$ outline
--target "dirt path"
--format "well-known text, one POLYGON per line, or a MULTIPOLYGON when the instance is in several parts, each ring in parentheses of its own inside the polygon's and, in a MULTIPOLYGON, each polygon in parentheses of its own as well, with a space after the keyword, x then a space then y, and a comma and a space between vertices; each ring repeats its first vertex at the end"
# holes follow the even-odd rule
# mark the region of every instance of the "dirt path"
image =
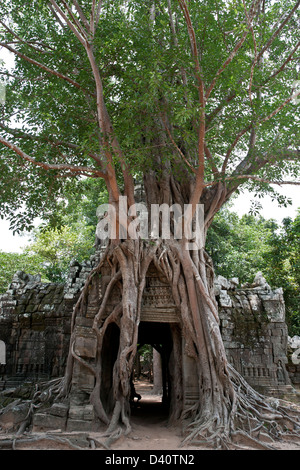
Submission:
POLYGON ((136 389, 142 396, 141 400, 132 411, 131 423, 132 425, 132 432, 130 436, 122 438, 112 446, 112 449, 125 450, 159 450, 198 449, 197 447, 187 446, 182 446, 182 437, 180 427, 167 426, 167 412, 163 407, 161 400, 161 396, 147 393, 140 388, 136 389))

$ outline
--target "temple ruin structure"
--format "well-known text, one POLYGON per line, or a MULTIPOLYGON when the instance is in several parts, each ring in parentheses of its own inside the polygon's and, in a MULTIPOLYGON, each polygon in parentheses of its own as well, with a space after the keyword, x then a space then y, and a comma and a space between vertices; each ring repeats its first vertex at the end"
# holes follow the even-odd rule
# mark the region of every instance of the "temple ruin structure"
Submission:
MULTIPOLYGON (((46 380, 64 375, 70 340, 72 312, 91 269, 99 262, 100 250, 84 263, 71 262, 69 277, 64 285, 41 282, 40 277, 20 272, 16 273, 6 293, 0 296, 0 391, 15 387, 26 381, 46 380)), ((300 365, 291 361, 288 352, 288 333, 285 321, 285 307, 282 289, 272 289, 259 272, 252 285, 239 286, 238 279, 227 280, 219 275, 215 280, 215 294, 219 309, 220 327, 228 358, 235 368, 253 388, 264 394, 284 398, 294 397, 300 382, 300 365)), ((197 374, 195 362, 186 350, 183 331, 170 288, 164 277, 151 265, 148 273, 143 299, 138 344, 151 344, 160 355, 163 375, 163 398, 183 411, 197 400, 197 374), (175 376, 182 381, 181 394, 172 397, 176 392, 173 385, 175 376)), ((75 361, 72 379, 72 400, 67 410, 61 405, 54 405, 48 414, 37 413, 34 418, 36 428, 43 427, 65 428, 69 430, 89 429, 93 420, 93 410, 88 398, 94 387, 94 377, 79 361, 75 361)), ((100 275, 94 276, 85 311, 75 319, 74 331, 75 335, 74 353, 92 364, 96 354, 96 340, 91 326, 100 304, 104 289, 110 278, 109 266, 103 266, 100 275)), ((118 349, 118 327, 112 323, 107 330, 102 353, 103 359, 102 372, 104 378, 101 396, 108 410, 113 408, 113 399, 110 393, 112 382, 112 370, 118 349)), ((115 287, 108 309, 119 301, 119 291, 115 287)))

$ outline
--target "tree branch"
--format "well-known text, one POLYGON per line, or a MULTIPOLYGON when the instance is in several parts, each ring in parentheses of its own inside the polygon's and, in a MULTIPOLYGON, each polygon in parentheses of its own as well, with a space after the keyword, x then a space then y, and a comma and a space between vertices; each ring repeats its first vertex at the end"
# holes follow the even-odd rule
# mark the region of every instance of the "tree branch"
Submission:
MULTIPOLYGON (((3 125, 0 121, 0 127, 7 133, 12 135, 17 138, 28 139, 37 142, 48 142, 51 146, 56 147, 62 146, 73 150, 84 151, 79 145, 51 138, 46 136, 35 136, 31 134, 26 133, 18 129, 12 129, 3 125)), ((100 156, 91 152, 88 152, 87 155, 98 163, 102 166, 102 170, 105 174, 105 169, 103 171, 104 163, 100 156)))
POLYGON ((87 93, 92 96, 94 96, 94 94, 84 88, 77 82, 67 76, 64 75, 52 69, 35 60, 30 58, 24 54, 18 51, 7 44, 0 41, 0 45, 19 57, 36 66, 40 68, 48 73, 53 75, 61 79, 62 79, 71 84, 75 87, 87 93))
POLYGON ((184 161, 186 163, 193 173, 197 174, 197 172, 192 166, 176 143, 169 129, 165 120, 164 116, 161 116, 162 118, 163 123, 167 133, 172 143, 184 161))
POLYGON ((205 154, 207 158, 209 165, 210 166, 213 173, 216 178, 219 174, 220 174, 215 164, 214 160, 210 151, 206 144, 204 144, 205 154))
MULTIPOLYGON (((64 12, 60 7, 55 0, 49 0, 51 3, 54 9, 63 19, 67 24, 72 31, 82 44, 85 45, 86 42, 85 33, 80 25, 79 26, 79 31, 77 28, 77 20, 76 20, 71 11, 71 17, 74 21, 76 25, 76 26, 72 23, 64 12)), ((64 0, 62 0, 68 11, 69 8, 64 0)))
POLYGON ((298 0, 293 8, 290 12, 286 17, 285 19, 280 25, 270 38, 265 45, 258 54, 256 60, 257 61, 261 58, 264 52, 268 49, 275 39, 276 38, 287 23, 298 8, 300 4, 300 0, 298 0))
POLYGON ((178 0, 180 7, 183 12, 189 35, 192 54, 195 62, 196 77, 198 85, 198 92, 200 108, 200 120, 198 132, 198 166, 197 175, 194 193, 191 199, 191 203, 194 205, 199 198, 203 190, 205 167, 205 152, 204 148, 205 138, 205 94, 204 85, 200 63, 198 54, 198 50, 194 28, 190 16, 189 10, 185 0, 178 0))
POLYGON ((56 171, 67 170, 73 173, 82 174, 87 174, 89 173, 98 177, 106 178, 106 176, 103 172, 96 169, 90 167, 69 165, 70 164, 50 164, 43 162, 38 161, 21 150, 19 147, 3 138, 0 135, 0 141, 3 145, 12 150, 24 160, 29 162, 34 165, 44 169, 45 170, 52 170, 56 171))
POLYGON ((294 99, 298 97, 300 93, 300 91, 295 93, 288 98, 277 108, 274 111, 264 118, 259 120, 258 123, 259 124, 265 122, 273 117, 280 111, 288 104, 294 99))
POLYGON ((55 18, 63 30, 66 26, 61 20, 59 16, 56 12, 53 7, 49 2, 48 4, 49 8, 55 18))
MULTIPOLYGON (((256 173, 261 169, 268 164, 273 164, 274 161, 280 162, 281 161, 299 161, 300 155, 300 150, 282 149, 267 155, 266 151, 262 155, 253 153, 252 155, 248 155, 236 168, 229 178, 231 181, 237 179, 241 179, 245 178, 245 174, 247 176, 255 177, 254 173, 256 173)), ((237 185, 235 189, 240 185, 237 185)))
POLYGON ((0 24, 11 34, 20 42, 27 45, 37 52, 41 53, 45 53, 46 51, 43 50, 38 48, 35 46, 30 42, 25 40, 19 36, 11 29, 0 19, 0 24))
POLYGON ((245 1, 246 0, 243 0, 244 9, 248 24, 249 29, 250 29, 253 41, 254 47, 254 55, 255 53, 254 61, 251 68, 250 77, 249 87, 248 89, 249 99, 252 107, 253 104, 252 99, 252 86, 254 71, 255 66, 257 62, 257 46, 253 27, 251 19, 250 19, 246 8, 245 1))
POLYGON ((238 133, 235 139, 229 148, 227 152, 223 163, 221 172, 224 174, 226 170, 227 165, 231 154, 234 149, 241 138, 242 136, 252 128, 252 123, 238 133))
POLYGON ((231 91, 224 99, 206 118, 206 125, 208 125, 222 110, 226 105, 227 104, 231 102, 237 95, 236 91, 231 91))
MULTIPOLYGON (((90 63, 96 87, 97 107, 98 124, 103 137, 102 144, 107 162, 107 169, 106 180, 109 186, 109 190, 110 196, 114 201, 118 201, 119 197, 119 190, 111 150, 113 150, 120 161, 124 178, 125 190, 128 196, 129 202, 132 205, 134 201, 134 191, 133 180, 126 163, 123 158, 122 153, 116 138, 114 135, 112 125, 105 105, 103 93, 103 86, 99 68, 94 56, 93 47, 89 42, 87 35, 81 27, 79 32, 76 26, 78 22, 71 13, 71 17, 75 23, 75 26, 68 18, 59 6, 55 0, 50 0, 53 7, 62 17, 70 29, 83 45, 90 63)), ((65 1, 66 0, 62 0, 70 14, 70 9, 65 1)), ((98 3, 97 10, 97 15, 100 14, 100 3, 98 3)), ((82 17, 83 11, 80 15, 82 17)))
POLYGON ((68 4, 66 0, 61 0, 61 1, 65 7, 74 25, 78 28, 78 32, 81 33, 82 37, 85 38, 87 33, 87 32, 82 26, 80 23, 80 22, 73 13, 72 10, 68 4))
POLYGON ((249 31, 245 31, 242 37, 238 43, 236 45, 226 60, 217 72, 215 76, 207 90, 205 96, 205 98, 207 101, 212 91, 213 90, 217 80, 227 67, 232 61, 236 55, 236 54, 241 47, 245 41, 249 31))
POLYGON ((103 0, 99 0, 98 3, 96 10, 96 16, 95 25, 97 26, 99 22, 101 13, 102 5, 103 4, 103 0))
MULTIPOLYGON (((221 67, 220 67, 211 83, 206 92, 205 99, 207 100, 209 97, 215 85, 217 80, 227 67, 232 61, 236 55, 237 53, 244 43, 248 35, 249 31, 248 30, 243 33, 243 34, 241 38, 237 43, 221 67)), ((257 7, 260 2, 260 0, 254 0, 250 9, 250 13, 248 14, 247 15, 247 20, 251 23, 257 10, 257 7)))
MULTIPOLYGON (((243 135, 247 132, 252 128, 253 128, 253 123, 251 123, 245 128, 241 131, 238 134, 234 141, 229 148, 226 154, 223 164, 222 168, 222 172, 224 175, 228 162, 229 158, 232 152, 243 135)), ((268 115, 263 118, 260 119, 254 124, 257 125, 261 124, 269 120, 273 117, 295 98, 300 95, 300 91, 292 95, 284 101, 284 102, 268 115)), ((250 140, 250 147, 254 146, 251 143, 251 138, 250 140)))
POLYGON ((300 40, 296 45, 295 47, 284 62, 283 63, 280 68, 267 78, 263 83, 264 84, 257 85, 256 88, 260 88, 273 78, 277 76, 279 73, 283 71, 288 63, 292 60, 293 60, 293 56, 300 46, 300 40))
MULTIPOLYGON (((299 49, 300 45, 300 40, 296 45, 295 47, 282 64, 279 69, 278 69, 269 76, 265 81, 260 84, 257 85, 253 84, 253 88, 257 89, 262 87, 268 82, 272 79, 276 77, 279 73, 283 71, 288 63, 294 59, 293 57, 297 50, 299 49)), ((221 112, 224 107, 234 99, 237 95, 236 91, 231 91, 224 99, 210 114, 206 116, 206 125, 207 125, 221 112)))
MULTIPOLYGON (((222 182, 240 180, 251 180, 263 183, 272 184, 281 186, 282 185, 300 185, 300 181, 275 181, 252 175, 248 175, 247 174, 243 175, 239 175, 228 177, 223 179, 222 182)), ((210 186, 214 185, 217 181, 213 181, 206 183, 205 186, 210 186)))
POLYGON ((84 25, 89 33, 91 32, 90 30, 90 26, 84 13, 79 4, 77 0, 72 0, 72 2, 76 9, 84 25))

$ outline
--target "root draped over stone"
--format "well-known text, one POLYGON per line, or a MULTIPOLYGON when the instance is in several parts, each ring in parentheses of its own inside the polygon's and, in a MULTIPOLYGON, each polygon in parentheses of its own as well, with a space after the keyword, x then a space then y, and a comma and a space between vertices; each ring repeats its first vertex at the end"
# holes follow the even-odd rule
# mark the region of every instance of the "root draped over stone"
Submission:
MULTIPOLYGON (((60 383, 50 384, 47 393, 55 393, 58 401, 71 393, 73 367, 75 360, 88 369, 95 379, 95 385, 90 397, 97 418, 108 427, 103 437, 107 439, 103 445, 107 447, 123 434, 128 435, 131 431, 130 416, 130 379, 136 354, 143 293, 149 267, 152 262, 157 269, 167 280, 172 290, 173 297, 180 316, 181 330, 187 355, 195 359, 197 366, 199 401, 189 409, 184 409, 180 415, 172 412, 172 419, 181 421, 184 428, 184 436, 183 443, 192 443, 210 445, 214 448, 238 448, 245 443, 254 448, 271 448, 276 440, 284 439, 300 438, 300 407, 279 400, 269 399, 256 392, 228 362, 220 331, 218 312, 213 290, 213 270, 211 261, 204 250, 190 252, 185 247, 185 240, 162 240, 144 241, 139 239, 125 241, 116 246, 108 245, 98 266, 90 273, 73 312, 70 347, 65 376, 60 383), (102 297, 98 311, 94 318, 92 329, 98 339, 95 362, 88 362, 76 354, 74 348, 76 315, 84 316, 88 301, 89 289, 95 275, 99 274, 105 262, 111 266, 111 276, 102 297), (103 340, 108 327, 112 322, 118 326, 120 333, 120 342, 117 356, 113 369, 113 389, 114 407, 111 414, 107 412, 101 400, 103 340), (108 304, 112 290, 117 287, 120 291, 121 300, 109 311, 108 304)), ((182 384, 174 378, 179 397, 182 384)))

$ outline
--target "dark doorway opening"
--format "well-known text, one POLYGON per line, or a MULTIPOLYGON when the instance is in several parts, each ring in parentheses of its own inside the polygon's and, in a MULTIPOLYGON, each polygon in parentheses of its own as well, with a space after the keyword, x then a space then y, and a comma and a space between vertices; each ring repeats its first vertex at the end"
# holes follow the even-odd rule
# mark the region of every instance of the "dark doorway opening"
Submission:
POLYGON ((162 322, 146 322, 142 321, 139 326, 138 347, 132 378, 136 393, 141 396, 140 400, 137 396, 131 403, 132 416, 145 422, 152 423, 165 420, 169 417, 172 406, 174 391, 175 388, 173 384, 174 378, 172 371, 172 359, 174 355, 174 346, 173 342, 174 332, 178 330, 174 325, 162 322))
POLYGON ((103 342, 102 353, 102 371, 101 392, 100 394, 103 405, 107 413, 109 413, 113 410, 114 404, 114 398, 112 390, 113 388, 113 371, 114 365, 118 355, 119 346, 120 338, 120 332, 119 328, 115 323, 111 323, 107 328, 104 338, 103 342))

